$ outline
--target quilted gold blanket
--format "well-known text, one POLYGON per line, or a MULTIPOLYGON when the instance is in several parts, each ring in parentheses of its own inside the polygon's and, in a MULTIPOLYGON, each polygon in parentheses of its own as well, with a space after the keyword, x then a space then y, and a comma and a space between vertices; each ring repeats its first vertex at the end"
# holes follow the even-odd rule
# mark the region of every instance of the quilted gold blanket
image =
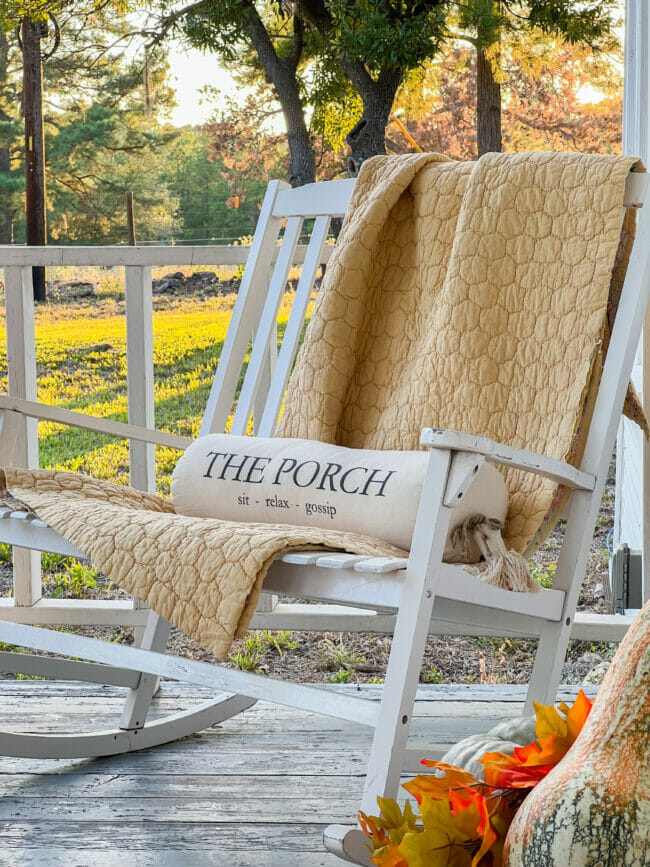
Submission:
MULTIPOLYGON (((366 448, 417 448, 422 427, 462 430, 559 459, 579 459, 588 424, 580 424, 596 391, 587 394, 591 370, 599 363, 610 284, 619 291, 631 244, 633 224, 620 234, 625 178, 637 161, 628 157, 557 153, 510 154, 488 154, 475 163, 452 163, 436 154, 373 158, 360 175, 335 261, 329 266, 327 289, 319 296, 291 385, 279 434, 366 448)), ((554 482, 518 471, 507 471, 510 505, 504 537, 507 546, 523 551, 539 529, 558 492, 554 482)))
MULTIPOLYGON (((465 430, 562 459, 574 452, 590 376, 601 347, 612 271, 627 257, 618 252, 625 178, 635 161, 628 157, 551 154, 490 155, 473 164, 455 163, 437 154, 373 159, 364 166, 292 379, 280 434, 369 448, 417 448, 420 428, 428 426, 465 430)), ((5 469, 5 489, 81 550, 118 585, 142 600, 218 656, 225 656, 234 637, 243 635, 257 602, 264 577, 275 555, 289 548, 330 547, 368 556, 401 553, 382 541, 346 533, 280 525, 242 524, 177 515, 170 501, 113 484, 63 472, 5 469)), ((521 551, 539 529, 556 493, 554 484, 519 473, 508 474, 511 509, 506 531, 508 542, 521 551)))

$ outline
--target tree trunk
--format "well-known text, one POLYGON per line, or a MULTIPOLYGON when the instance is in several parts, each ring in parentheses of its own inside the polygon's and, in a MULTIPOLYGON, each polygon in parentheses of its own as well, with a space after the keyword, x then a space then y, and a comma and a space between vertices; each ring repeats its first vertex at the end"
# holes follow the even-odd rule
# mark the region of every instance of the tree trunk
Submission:
POLYGON ((492 66, 484 51, 479 49, 477 53, 477 107, 476 111, 477 147, 479 156, 489 152, 501 152, 502 148, 501 121, 501 93, 500 84, 495 80, 492 66))
POLYGON ((315 181, 315 156, 307 127, 305 121, 303 105, 296 88, 284 86, 280 89, 274 85, 281 105, 287 128, 287 135, 290 157, 289 161, 288 174, 289 181, 292 187, 298 187, 315 181))
POLYGON ((297 74, 297 70, 302 54, 304 39, 304 22, 294 13, 293 49, 290 55, 281 57, 277 54, 270 37, 253 3, 249 2, 247 8, 246 31, 260 63, 272 85, 280 103, 286 124, 290 158, 288 173, 289 181, 292 187, 315 182, 315 156, 305 120, 305 108, 301 98, 297 74))
MULTIPOLYGON (((13 242, 13 216, 8 196, 4 202, 0 201, 0 244, 9 244, 13 242)), ((7 83, 9 46, 6 34, 0 27, 0 97, 7 83)), ((11 166, 11 159, 9 141, 0 143, 0 174, 9 173, 11 166)), ((4 111, 0 101, 0 125, 11 123, 11 117, 4 111)))
MULTIPOLYGON (((23 19, 21 31, 22 35, 23 61, 23 106, 25 121, 26 214, 26 235, 27 245, 46 245, 46 208, 45 163, 43 130, 42 91, 41 23, 23 19)), ((33 267, 34 297, 36 301, 45 301, 45 269, 41 267, 33 267)))
POLYGON ((383 69, 375 82, 365 70, 356 70, 357 75, 350 75, 351 69, 342 64, 343 69, 351 79, 362 100, 363 106, 362 118, 348 134, 346 139, 351 151, 347 159, 348 172, 351 177, 357 176, 363 162, 374 155, 385 154, 385 131, 391 112, 396 92, 402 79, 402 71, 395 69, 383 69))

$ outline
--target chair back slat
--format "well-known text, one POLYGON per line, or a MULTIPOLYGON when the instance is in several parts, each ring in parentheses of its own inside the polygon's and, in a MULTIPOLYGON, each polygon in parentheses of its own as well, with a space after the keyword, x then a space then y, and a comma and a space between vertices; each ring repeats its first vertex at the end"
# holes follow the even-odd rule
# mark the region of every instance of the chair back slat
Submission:
POLYGON ((334 217, 341 217, 345 215, 356 180, 352 179, 309 184, 293 189, 279 192, 273 210, 273 215, 285 218, 293 216, 301 216, 306 219, 327 215, 334 217))
POLYGON ((286 388, 303 330, 308 308, 319 267, 322 260, 322 252, 325 245, 330 224, 330 216, 321 216, 316 219, 290 314, 283 338, 261 421, 257 433, 261 436, 272 436, 276 427, 286 388))
POLYGON ((234 308, 199 434, 224 431, 231 413, 247 352, 250 345, 250 357, 231 426, 231 433, 246 434, 253 414, 253 428, 256 434, 267 435, 275 429, 288 379, 302 333, 312 291, 319 267, 327 257, 326 241, 331 218, 345 215, 354 184, 354 179, 313 184, 294 189, 282 182, 272 181, 265 196, 246 267, 234 308), (279 355, 277 351, 277 321, 290 270, 296 259, 296 249, 304 220, 313 217, 315 221, 279 355), (280 246, 278 242, 284 221, 287 225, 280 246))
POLYGON ((302 217, 293 217, 288 220, 259 321, 252 336, 251 352, 231 429, 232 434, 242 435, 246 433, 253 410, 255 399, 263 377, 274 360, 269 351, 272 343, 277 344, 277 322, 279 309, 286 286, 303 223, 302 217))
POLYGON ((273 209, 278 192, 289 189, 289 185, 281 181, 270 181, 262 205, 248 260, 234 307, 199 433, 203 435, 214 432, 223 432, 232 409, 233 400, 251 335, 255 329, 266 294, 268 279, 277 242, 282 226, 282 217, 273 215, 273 209))

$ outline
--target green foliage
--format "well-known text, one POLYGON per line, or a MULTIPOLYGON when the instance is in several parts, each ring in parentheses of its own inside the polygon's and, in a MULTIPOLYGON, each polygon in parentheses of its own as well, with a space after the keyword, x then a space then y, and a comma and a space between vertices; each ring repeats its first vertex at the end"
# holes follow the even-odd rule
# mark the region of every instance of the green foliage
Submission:
POLYGON ((75 563, 74 558, 49 552, 43 552, 41 555, 41 564, 43 572, 47 573, 60 571, 75 563))
POLYGON ((255 100, 249 98, 243 105, 231 104, 229 110, 218 113, 213 121, 200 129, 184 128, 171 149, 161 176, 162 181, 178 204, 176 237, 180 239, 213 239, 227 242, 253 233, 259 216, 259 207, 270 177, 286 178, 286 148, 279 137, 265 133, 260 116, 261 110, 255 100))
POLYGON ((260 632, 256 631, 248 634, 244 641, 244 649, 245 653, 251 656, 255 654, 263 654, 266 648, 266 644, 260 632))
POLYGON ((332 20, 332 37, 331 50, 351 60, 364 62, 373 74, 378 74, 383 67, 407 70, 415 67, 437 53, 445 32, 445 20, 448 3, 444 0, 425 2, 418 0, 403 0, 399 3, 393 3, 386 0, 362 0, 352 3, 347 0, 329 0, 327 7, 332 20))
POLYGON ((280 656, 284 656, 284 650, 292 650, 297 648, 299 643, 291 640, 291 634, 288 630, 284 630, 277 632, 273 632, 269 630, 264 630, 263 637, 269 648, 275 649, 280 656))
POLYGON ((445 676, 434 667, 432 667, 429 671, 424 673, 422 677, 423 682, 428 683, 442 683, 445 676))
MULTIPOLYGON (((124 193, 132 190, 136 203, 136 224, 139 240, 170 237, 176 229, 176 202, 162 181, 166 152, 177 133, 159 122, 173 104, 173 94, 166 81, 168 71, 164 53, 159 49, 149 53, 147 66, 153 112, 146 111, 143 96, 143 54, 127 55, 111 46, 120 46, 133 24, 122 15, 123 3, 95 3, 90 0, 86 5, 54 3, 61 40, 57 50, 44 64, 44 113, 47 189, 48 232, 50 240, 60 243, 125 242, 127 238, 124 193)), ((21 66, 17 40, 13 32, 0 39, 0 243, 8 241, 12 223, 15 241, 24 242, 24 174, 22 130, 18 98, 21 88, 21 66)), ((24 4, 34 10, 36 5, 24 4)))
POLYGON ((319 652, 323 659, 323 664, 327 667, 344 667, 354 659, 353 655, 345 646, 341 637, 337 645, 328 638, 323 639, 319 643, 319 652))
POLYGON ((4 543, 0 543, 0 563, 10 564, 12 561, 12 546, 4 543))
POLYGON ((262 669, 260 667, 260 657, 259 653, 243 650, 234 654, 229 654, 228 658, 235 666, 237 668, 243 671, 247 671, 257 673, 262 673, 262 669))
MULTIPOLYGON (((22 18, 29 18, 33 20, 46 20, 49 15, 58 15, 67 11, 69 4, 66 0, 0 0, 0 28, 8 31, 16 27, 22 18)), ((126 0, 89 0, 78 4, 78 13, 88 16, 107 7, 114 13, 123 13, 134 7, 136 3, 131 3, 126 0)))
POLYGON ((354 677, 354 673, 352 669, 341 669, 336 673, 329 678, 329 683, 350 683, 354 677))
POLYGON ((618 4, 613 0, 594 0, 589 4, 573 0, 511 0, 507 4, 496 0, 464 0, 464 2, 454 2, 452 21, 469 40, 478 48, 486 50, 508 35, 536 30, 543 34, 555 35, 572 44, 587 44, 595 50, 608 50, 618 43, 613 33, 614 23, 620 12, 618 4))
POLYGON ((557 569, 557 565, 553 563, 546 566, 529 561, 528 565, 531 576, 545 589, 552 589, 554 577, 557 569))
POLYGON ((87 566, 74 559, 66 563, 62 572, 56 572, 51 575, 50 582, 53 589, 50 595, 55 598, 63 596, 77 598, 84 597, 88 591, 97 589, 97 570, 93 567, 87 566))

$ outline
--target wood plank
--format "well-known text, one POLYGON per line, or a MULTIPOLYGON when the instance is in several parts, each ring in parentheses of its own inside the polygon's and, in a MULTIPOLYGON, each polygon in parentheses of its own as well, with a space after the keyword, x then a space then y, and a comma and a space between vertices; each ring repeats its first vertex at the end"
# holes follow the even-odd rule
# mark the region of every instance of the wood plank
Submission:
POLYGON ((250 771, 267 776, 282 777, 286 775, 313 775, 315 762, 324 775, 365 776, 366 760, 356 751, 350 751, 343 754, 334 747, 327 751, 320 747, 317 756, 312 753, 304 754, 287 749, 270 754, 268 750, 260 748, 256 751, 243 752, 237 747, 228 751, 208 747, 191 750, 192 743, 185 743, 182 750, 175 752, 165 748, 93 760, 29 759, 10 757, 0 757, 0 774, 25 773, 82 773, 100 768, 107 773, 191 774, 204 772, 207 763, 215 774, 231 774, 240 775, 250 771))
POLYGON ((49 598, 41 599, 28 609, 16 606, 11 598, 1 598, 0 603, 0 640, 2 640, 2 632, 3 622, 50 625, 66 624, 79 625, 91 624, 95 626, 144 626, 149 613, 147 609, 134 609, 132 600, 80 599, 71 604, 70 600, 49 598))
POLYGON ((314 786, 306 779, 300 790, 294 790, 292 798, 286 796, 283 783, 275 786, 275 796, 249 799, 252 805, 244 809, 241 800, 234 798, 232 790, 218 798, 203 796, 200 792, 191 797, 106 797, 102 791, 94 796, 72 797, 63 793, 53 797, 28 798, 4 796, 0 801, 0 822, 24 821, 39 822, 46 814, 49 821, 78 823, 113 822, 151 822, 196 823, 201 822, 220 823, 241 820, 248 812, 257 824, 284 824, 290 815, 293 824, 309 824, 320 814, 329 822, 345 823, 355 816, 358 808, 358 791, 351 795, 344 784, 337 796, 333 791, 328 799, 324 800, 319 789, 314 797, 314 786))
MULTIPOLYGON (((212 844, 210 849, 193 854, 156 850, 150 851, 113 848, 91 849, 88 844, 82 848, 54 848, 46 844, 44 848, 0 851, 0 866, 7 867, 55 867, 114 867, 118 864, 122 867, 209 867, 213 865, 232 867, 252 867, 249 853, 226 853, 228 861, 224 861, 224 853, 212 844)), ((342 863, 338 858, 323 851, 323 855, 313 852, 290 852, 290 867, 339 867, 342 863)), ((277 854, 256 850, 254 864, 258 867, 289 867, 285 854, 277 854)), ((113 846, 119 842, 114 840, 113 846)))
MULTIPOLYGON (((250 725, 245 729, 225 730, 221 727, 205 730, 200 735, 193 735, 192 750, 196 751, 205 746, 204 752, 237 750, 241 753, 258 752, 262 749, 279 750, 286 746, 287 721, 284 720, 284 730, 279 726, 272 731, 250 725)), ((424 747, 436 743, 449 744, 469 735, 485 733, 494 726, 511 718, 511 715, 492 715, 472 718, 460 717, 415 719, 411 729, 410 744, 424 747)), ((103 716, 81 717, 73 713, 68 716, 62 710, 57 716, 44 711, 42 720, 36 719, 26 722, 16 713, 14 722, 2 723, 7 729, 27 733, 79 734, 115 728, 119 723, 120 713, 103 716)), ((313 750, 332 749, 354 752, 367 749, 369 743, 368 732, 358 726, 353 729, 326 729, 314 724, 314 729, 292 729, 292 737, 297 748, 313 750)))
POLYGON ((590 491, 594 488, 595 476, 579 470, 565 462, 496 442, 488 438, 458 431, 424 428, 421 434, 420 444, 425 447, 436 449, 449 449, 455 451, 481 454, 494 463, 512 467, 540 475, 575 489, 590 491))
MULTIPOLYGON (((524 703, 526 695, 526 685, 516 684, 420 684, 416 696, 417 702, 514 702, 524 703)), ((43 695, 79 696, 85 698, 96 696, 122 698, 125 690, 116 687, 62 682, 48 683, 7 680, 0 682, 0 696, 18 695, 27 698, 31 695, 35 697, 43 695)), ((164 698, 188 697, 197 701, 206 700, 215 694, 213 689, 181 682, 163 681, 156 700, 164 698)), ((346 694, 361 693, 365 699, 378 701, 381 697, 383 686, 379 684, 363 684, 358 687, 353 684, 319 684, 320 688, 346 694)), ((267 711, 273 707, 273 715, 286 712, 292 716, 303 712, 283 709, 262 700, 245 714, 267 711)), ((574 700, 581 686, 561 685, 558 691, 558 701, 574 700)), ((587 695, 595 695, 597 687, 584 688, 587 695)))
MULTIPOLYGON (((46 844, 44 849, 20 849, 19 862, 14 848, 0 853, 0 866, 7 867, 53 867, 112 867, 118 864, 122 867, 209 867, 214 864, 223 867, 224 863, 231 867, 251 867, 250 855, 246 852, 237 853, 227 852, 227 860, 221 851, 213 845, 208 849, 194 854, 164 851, 159 849, 153 851, 107 848, 95 850, 88 844, 80 849, 53 848, 46 844)), ((290 867, 341 867, 341 860, 325 852, 321 855, 315 852, 291 852, 290 867)), ((276 855, 271 852, 259 852, 255 853, 255 867, 289 867, 285 854, 276 855)))
MULTIPOLYGON (((89 845, 95 850, 114 849, 117 840, 126 850, 137 851, 154 849, 175 852, 201 853, 205 851, 219 852, 223 854, 269 852, 279 858, 292 859, 294 852, 322 852, 322 833, 327 822, 309 824, 288 823, 273 825, 258 825, 252 822, 206 822, 187 825, 181 823, 91 822, 92 830, 76 823, 42 820, 36 824, 21 822, 6 823, 0 830, 0 846, 4 848, 45 848, 49 845, 56 848, 78 848, 89 845)), ((280 860, 274 863, 288 867, 294 860, 280 860)), ((249 866, 257 861, 249 860, 249 866)))
MULTIPOLYGON (((153 338, 152 285, 151 267, 131 266, 125 268, 125 287, 126 305, 128 422, 133 425, 149 429, 155 429, 153 338)), ((129 446, 130 483, 132 487, 152 493, 156 491, 155 447, 150 443, 131 439, 129 446)))
POLYGON ((30 418, 46 420, 54 423, 86 429, 105 434, 180 450, 184 450, 194 441, 189 438, 170 433, 101 417, 97 417, 56 406, 44 404, 16 397, 0 395, 0 408, 11 410, 22 414, 30 418))
MULTIPOLYGON (((327 823, 352 823, 362 794, 371 733, 366 727, 260 701, 240 715, 185 740, 151 750, 95 760, 34 760, 0 757, 0 867, 75 865, 83 867, 208 865, 290 867, 333 867, 341 862, 323 850, 322 835, 327 823)), ((422 685, 419 689, 411 745, 425 744, 429 728, 446 734, 450 742, 469 731, 480 731, 519 712, 525 693, 525 687, 480 685, 422 685)), ((0 681, 0 725, 23 721, 31 711, 44 716, 52 712, 61 724, 75 720, 89 725, 119 711, 126 689, 96 684, 26 681, 0 681)), ((171 712, 211 698, 213 689, 165 681, 154 703, 154 714, 171 712)), ((381 695, 382 685, 340 685, 325 686, 324 693, 360 694, 375 703, 381 695)), ((574 687, 561 690, 566 701, 578 692, 574 687)))
MULTIPOLYGON (((278 797, 278 782, 274 777, 257 774, 246 775, 182 774, 165 777, 154 774, 117 774, 90 772, 82 774, 39 774, 19 773, 3 776, 0 781, 2 797, 18 797, 24 799, 97 797, 100 791, 103 798, 197 798, 216 799, 233 796, 233 792, 247 790, 247 798, 254 800, 278 797)), ((360 796, 362 789, 361 777, 324 775, 315 767, 312 775, 286 776, 282 784, 282 796, 287 798, 304 797, 310 786, 319 791, 319 797, 326 799, 339 797, 343 788, 360 796)))

